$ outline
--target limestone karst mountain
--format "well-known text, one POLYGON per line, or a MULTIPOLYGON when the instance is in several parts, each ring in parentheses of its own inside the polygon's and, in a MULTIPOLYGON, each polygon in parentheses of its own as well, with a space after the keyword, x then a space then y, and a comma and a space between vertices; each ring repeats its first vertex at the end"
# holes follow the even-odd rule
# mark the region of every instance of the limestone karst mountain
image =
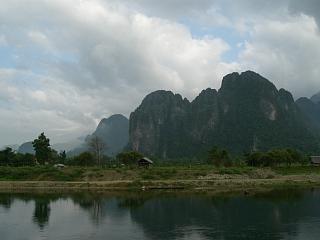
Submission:
POLYGON ((290 92, 283 89, 278 90, 269 80, 252 71, 240 73, 232 73, 224 76, 220 90, 208 89, 204 90, 191 102, 180 95, 167 91, 156 91, 146 96, 139 107, 130 115, 129 147, 144 154, 167 158, 188 157, 206 153, 213 145, 223 147, 234 153, 238 153, 276 148, 292 147, 303 151, 312 152, 319 149, 319 142, 311 128, 306 122, 304 115, 294 100, 290 92))

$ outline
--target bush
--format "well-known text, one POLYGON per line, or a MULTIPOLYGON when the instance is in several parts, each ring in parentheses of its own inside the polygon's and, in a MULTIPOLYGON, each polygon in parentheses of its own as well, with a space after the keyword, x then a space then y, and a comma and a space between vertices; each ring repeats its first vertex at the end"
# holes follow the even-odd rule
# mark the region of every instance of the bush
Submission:
POLYGON ((74 157, 74 158, 68 163, 72 165, 85 166, 93 166, 95 163, 95 159, 93 155, 89 152, 84 152, 79 155, 74 157))
POLYGON ((0 165, 6 166, 10 164, 13 160, 15 156, 15 154, 11 148, 7 147, 7 148, 1 151, 0 152, 0 165))
POLYGON ((137 161, 144 156, 141 153, 133 151, 129 151, 131 152, 125 152, 119 153, 116 157, 116 158, 119 162, 124 164, 126 165, 130 165, 137 164, 137 161))
POLYGON ((304 156, 297 151, 292 149, 276 149, 266 152, 254 152, 245 156, 245 160, 248 166, 260 166, 265 167, 278 165, 282 164, 286 164, 288 166, 299 163, 300 164, 304 162, 305 160, 304 156))
POLYGON ((232 162, 227 151, 223 149, 219 149, 218 147, 214 147, 209 151, 208 156, 208 163, 212 163, 217 167, 224 165, 222 166, 231 166, 232 164, 232 162))
POLYGON ((34 155, 27 153, 25 154, 17 153, 12 161, 11 160, 10 166, 17 166, 15 167, 22 166, 35 166, 36 164, 35 158, 34 155))
POLYGON ((10 148, 6 148, 5 150, 0 151, 0 165, 3 166, 12 166, 16 167, 25 166, 34 166, 36 163, 34 155, 27 153, 26 154, 16 153, 10 148))

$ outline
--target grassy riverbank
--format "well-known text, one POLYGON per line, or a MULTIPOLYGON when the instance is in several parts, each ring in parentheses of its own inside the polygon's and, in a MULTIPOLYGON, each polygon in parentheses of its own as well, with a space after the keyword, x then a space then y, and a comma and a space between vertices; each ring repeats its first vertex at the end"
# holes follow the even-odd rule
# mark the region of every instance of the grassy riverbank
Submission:
POLYGON ((267 169, 262 171, 256 168, 244 167, 216 168, 210 165, 200 165, 196 166, 155 166, 149 169, 139 168, 135 167, 111 168, 87 167, 67 167, 61 170, 50 166, 46 167, 41 166, 33 167, 0 167, 0 181, 81 181, 114 181, 125 180, 129 181, 146 180, 195 180, 205 178, 211 178, 215 175, 225 176, 228 175, 253 175, 259 172, 267 174, 271 171, 267 169))
POLYGON ((88 189, 95 190, 108 190, 112 189, 116 190, 139 189, 173 189, 196 190, 231 191, 244 191, 274 188, 305 187, 316 187, 320 186, 320 168, 308 166, 304 167, 300 166, 269 168, 262 168, 240 167, 218 168, 208 165, 201 165, 197 166, 167 166, 165 167, 155 166, 149 169, 131 168, 124 168, 108 169, 92 167, 87 168, 81 167, 67 167, 61 170, 51 167, 21 167, 17 168, 7 167, 0 167, 0 189, 36 189, 77 190, 88 189))
POLYGON ((112 168, 84 167, 67 167, 64 169, 59 169, 49 166, 23 167, 0 167, 0 181, 87 181, 113 181, 126 180, 130 181, 143 180, 203 180, 233 178, 247 178, 251 179, 258 178, 274 178, 279 175, 301 175, 320 174, 320 168, 308 167, 288 167, 268 168, 238 167, 218 168, 211 165, 197 165, 195 166, 155 166, 149 169, 139 168, 134 167, 112 168))

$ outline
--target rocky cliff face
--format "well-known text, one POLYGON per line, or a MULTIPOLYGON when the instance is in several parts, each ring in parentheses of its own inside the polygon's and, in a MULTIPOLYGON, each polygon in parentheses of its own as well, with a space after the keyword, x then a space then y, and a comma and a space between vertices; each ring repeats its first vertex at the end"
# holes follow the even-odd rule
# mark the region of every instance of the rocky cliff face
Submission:
POLYGON ((240 73, 233 73, 224 77, 219 91, 212 89, 203 90, 191 103, 177 94, 166 91, 157 91, 150 94, 144 99, 139 107, 131 114, 130 119, 129 146, 133 149, 148 155, 154 155, 164 158, 189 157, 204 153, 214 145, 224 147, 233 152, 240 153, 244 151, 265 150, 276 147, 292 147, 306 151, 312 151, 318 148, 318 143, 316 139, 306 126, 299 108, 295 103, 291 94, 283 89, 278 90, 270 81, 251 71, 240 73))
POLYGON ((296 102, 296 103, 301 111, 303 112, 306 119, 306 121, 317 133, 317 131, 320 132, 320 102, 316 103, 313 101, 307 98, 299 98, 296 102))
POLYGON ((178 94, 174 95, 172 92, 166 91, 157 91, 146 96, 141 105, 130 116, 130 130, 129 135, 132 141, 130 143, 131 148, 150 155, 156 155, 165 158, 172 155, 175 150, 180 148, 186 144, 185 133, 188 128, 188 119, 190 108, 190 104, 188 100, 183 98, 178 94))
POLYGON ((307 133, 301 119, 300 113, 294 102, 292 95, 283 89, 278 90, 271 82, 254 72, 249 71, 241 74, 235 73, 227 75, 223 79, 221 88, 219 91, 220 115, 220 120, 218 129, 217 140, 213 143, 225 147, 234 152, 239 152, 257 150, 265 150, 278 147, 293 147, 302 149, 305 146, 300 145, 300 139, 309 139, 313 137, 307 133))

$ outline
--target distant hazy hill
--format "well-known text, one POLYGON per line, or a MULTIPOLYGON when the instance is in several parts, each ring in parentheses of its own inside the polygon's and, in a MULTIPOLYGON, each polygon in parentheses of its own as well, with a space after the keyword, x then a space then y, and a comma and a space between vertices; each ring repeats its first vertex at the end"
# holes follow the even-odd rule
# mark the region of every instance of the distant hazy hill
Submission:
POLYGON ((62 143, 58 143, 52 144, 52 148, 59 152, 62 151, 69 151, 77 147, 82 144, 83 140, 83 138, 79 138, 75 139, 71 141, 62 143))
POLYGON ((139 151, 147 155, 152 155, 164 158, 189 157, 205 153, 214 145, 226 148, 230 151, 236 153, 248 152, 254 150, 265 150, 282 147, 290 147, 310 152, 316 152, 319 148, 319 142, 303 113, 293 99, 291 93, 283 89, 278 90, 271 82, 254 72, 248 71, 243 73, 233 73, 224 77, 219 91, 212 89, 204 90, 191 102, 177 94, 167 91, 156 91, 146 96, 139 107, 130 115, 130 122, 129 145, 132 149, 139 151))
POLYGON ((14 151, 17 151, 19 147, 19 145, 17 144, 10 144, 8 145, 2 146, 0 149, 1 150, 8 148, 10 148, 14 151))
POLYGON ((115 114, 117 115, 113 115, 106 119, 102 119, 98 125, 96 130, 95 131, 92 135, 87 138, 89 138, 92 136, 97 136, 104 141, 107 146, 106 154, 110 155, 114 155, 121 151, 128 144, 129 134, 129 120, 124 116, 120 114, 115 114))
POLYGON ((316 94, 311 97, 311 101, 313 101, 315 103, 320 103, 320 92, 316 94))
POLYGON ((28 153, 33 154, 35 153, 32 143, 32 141, 28 142, 26 142, 21 145, 19 146, 21 147, 19 147, 17 152, 20 153, 24 153, 22 154, 28 153))
MULTIPOLYGON (((58 152, 63 151, 63 150, 68 151, 75 148, 76 147, 78 146, 83 142, 79 140, 81 139, 76 139, 76 140, 68 142, 69 143, 60 143, 52 144, 50 147, 58 152)), ((26 153, 34 154, 35 152, 31 141, 24 143, 17 148, 17 152, 25 154, 26 153)))
MULTIPOLYGON (((115 114, 106 119, 101 120, 93 134, 87 136, 86 141, 89 141, 90 137, 97 136, 104 141, 107 147, 105 153, 110 156, 113 156, 120 152, 128 144, 129 134, 129 120, 124 116, 120 114, 115 114)), ((67 154, 69 155, 76 155, 80 153, 88 150, 86 142, 83 142, 82 145, 74 149, 67 154)))

